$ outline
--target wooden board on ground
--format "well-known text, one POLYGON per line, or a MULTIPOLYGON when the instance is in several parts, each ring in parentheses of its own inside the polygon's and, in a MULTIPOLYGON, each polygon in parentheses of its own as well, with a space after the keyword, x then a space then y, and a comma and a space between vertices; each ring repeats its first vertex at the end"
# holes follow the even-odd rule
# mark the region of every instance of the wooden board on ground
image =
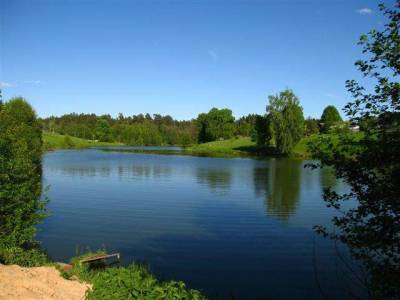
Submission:
POLYGON ((89 264, 92 263, 101 262, 106 260, 110 258, 116 258, 118 261, 120 258, 120 253, 113 253, 115 254, 110 254, 100 255, 83 259, 84 260, 80 260, 81 265, 82 264, 87 263, 89 264))

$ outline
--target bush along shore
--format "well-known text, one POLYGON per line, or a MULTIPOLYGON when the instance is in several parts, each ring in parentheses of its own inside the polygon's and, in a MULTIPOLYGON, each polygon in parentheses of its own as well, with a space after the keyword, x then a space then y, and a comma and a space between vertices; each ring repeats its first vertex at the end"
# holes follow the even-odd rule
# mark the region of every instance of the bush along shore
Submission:
POLYGON ((106 254, 102 249, 100 251, 89 253, 76 257, 71 260, 72 268, 67 271, 62 271, 63 276, 67 278, 72 278, 76 277, 83 281, 91 284, 92 288, 87 291, 86 298, 89 299, 189 299, 187 300, 208 299, 203 295, 199 291, 187 288, 184 282, 180 281, 167 281, 163 282, 158 280, 152 275, 147 266, 138 264, 134 264, 124 267, 109 267, 107 268, 103 265, 91 265, 79 263, 84 259, 106 254))

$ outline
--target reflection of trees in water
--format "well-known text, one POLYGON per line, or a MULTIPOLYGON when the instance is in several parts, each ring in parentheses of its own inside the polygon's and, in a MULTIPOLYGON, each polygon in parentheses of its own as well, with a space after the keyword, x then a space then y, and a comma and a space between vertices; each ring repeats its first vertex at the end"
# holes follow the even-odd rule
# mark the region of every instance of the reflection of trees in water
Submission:
POLYGON ((171 167, 167 166, 153 165, 133 165, 126 169, 126 171, 134 176, 139 177, 143 177, 145 178, 167 176, 168 178, 172 172, 172 171, 171 167))
POLYGON ((331 187, 329 188, 334 188, 336 187, 338 182, 336 177, 335 176, 334 171, 332 168, 328 167, 324 167, 320 169, 319 168, 319 172, 320 184, 321 188, 326 188, 331 187))
POLYGON ((253 175, 254 189, 256 196, 264 196, 264 194, 266 198, 267 193, 270 188, 269 186, 270 176, 270 169, 267 167, 255 167, 253 170, 253 175))
POLYGON ((207 184, 212 191, 226 191, 230 189, 232 176, 231 171, 233 170, 227 169, 202 168, 197 168, 196 177, 197 175, 197 181, 201 184, 207 184))
POLYGON ((123 178, 127 175, 131 175, 135 177, 142 177, 146 178, 153 177, 169 176, 171 173, 171 167, 167 166, 151 165, 133 165, 129 166, 123 165, 111 166, 113 167, 105 166, 64 166, 61 168, 50 168, 49 171, 57 171, 61 170, 62 174, 73 176, 96 176, 109 177, 113 173, 117 173, 119 178, 123 178))
POLYGON ((254 187, 256 195, 264 194, 267 213, 274 215, 281 219, 286 220, 295 212, 298 205, 300 190, 302 166, 302 162, 297 160, 283 159, 273 159, 270 162, 268 167, 254 169, 254 187))
MULTIPOLYGON (((64 166, 60 168, 48 168, 52 171, 61 171, 61 173, 65 175, 76 176, 95 176, 99 173, 99 169, 95 167, 83 166, 75 166, 71 165, 69 166, 64 166)), ((104 173, 107 177, 109 174, 109 169, 107 173, 104 169, 103 171, 103 175, 104 173)))

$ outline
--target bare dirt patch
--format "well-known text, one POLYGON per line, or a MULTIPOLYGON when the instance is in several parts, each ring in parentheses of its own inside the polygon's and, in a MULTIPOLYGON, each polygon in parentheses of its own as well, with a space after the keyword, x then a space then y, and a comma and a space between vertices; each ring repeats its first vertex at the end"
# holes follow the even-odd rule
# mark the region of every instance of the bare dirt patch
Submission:
POLYGON ((77 300, 84 299, 86 291, 91 285, 63 278, 55 267, 43 267, 25 268, 15 265, 0 265, 0 299, 48 299, 77 300))

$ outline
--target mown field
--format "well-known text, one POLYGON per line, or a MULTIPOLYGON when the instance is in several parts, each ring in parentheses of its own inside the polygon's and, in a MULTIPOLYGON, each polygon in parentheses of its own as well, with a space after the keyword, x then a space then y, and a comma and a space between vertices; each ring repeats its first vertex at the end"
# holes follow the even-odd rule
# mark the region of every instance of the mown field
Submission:
POLYGON ((114 143, 100 142, 93 140, 89 140, 68 136, 63 135, 55 133, 47 132, 43 132, 42 136, 43 140, 43 146, 45 150, 66 149, 79 149, 97 146, 109 146, 122 145, 118 143, 114 143))
MULTIPOLYGON (((248 137, 240 137, 227 140, 217 141, 206 143, 194 145, 190 147, 185 148, 185 152, 190 153, 197 155, 222 156, 250 156, 254 155, 263 156, 276 155, 275 147, 261 148, 257 147, 256 143, 248 137)), ((307 150, 307 144, 313 137, 305 137, 296 145, 293 151, 292 156, 302 158, 307 158, 310 156, 307 150)))

